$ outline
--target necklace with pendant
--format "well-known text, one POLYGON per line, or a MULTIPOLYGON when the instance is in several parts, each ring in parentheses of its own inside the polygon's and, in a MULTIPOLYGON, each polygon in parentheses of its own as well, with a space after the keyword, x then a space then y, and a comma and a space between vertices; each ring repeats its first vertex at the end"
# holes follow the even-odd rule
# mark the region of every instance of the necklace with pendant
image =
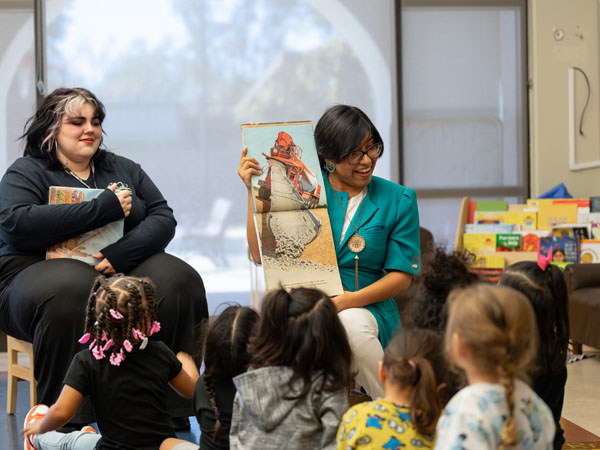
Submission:
MULTIPOLYGON (((360 210, 359 214, 358 225, 355 227, 351 219, 347 215, 347 208, 344 208, 342 203, 337 195, 336 191, 332 189, 335 197, 338 203, 344 212, 344 216, 349 222, 355 232, 349 239, 347 244, 350 251, 355 254, 355 287, 358 292, 358 275, 359 253, 363 251, 366 246, 366 242, 364 238, 358 234, 358 229, 360 228, 360 224, 362 215, 362 210, 366 193, 361 200, 360 210)), ((342 238, 340 235, 340 241, 342 238)))
MULTIPOLYGON (((87 184, 83 179, 76 174, 70 169, 66 167, 64 167, 65 172, 70 175, 76 179, 88 189, 92 189, 92 187, 87 184)), ((92 162, 90 166, 90 168, 92 176, 94 188, 97 188, 95 177, 95 170, 93 162, 92 162)))

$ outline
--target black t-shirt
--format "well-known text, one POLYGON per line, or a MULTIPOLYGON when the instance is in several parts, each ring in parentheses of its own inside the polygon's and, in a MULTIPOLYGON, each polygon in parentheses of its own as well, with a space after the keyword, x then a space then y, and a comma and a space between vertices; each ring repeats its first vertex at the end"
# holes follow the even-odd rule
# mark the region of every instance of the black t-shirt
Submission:
POLYGON ((235 387, 231 379, 223 381, 215 381, 213 385, 215 393, 215 400, 220 413, 221 429, 220 436, 215 443, 212 438, 216 421, 214 411, 210 403, 209 397, 204 384, 202 376, 196 383, 194 395, 194 407, 201 432, 200 443, 200 450, 229 450, 229 434, 231 422, 233 402, 236 391, 235 387))
POLYGON ((163 342, 149 341, 145 350, 140 350, 137 344, 134 349, 118 367, 110 364, 108 356, 101 360, 96 360, 89 350, 81 351, 75 355, 65 379, 65 383, 85 396, 89 394, 93 403, 98 424, 102 437, 95 448, 99 449, 144 450, 157 450, 164 439, 175 436, 166 404, 166 392, 171 388, 168 382, 177 376, 182 369, 182 365, 175 355, 163 342))

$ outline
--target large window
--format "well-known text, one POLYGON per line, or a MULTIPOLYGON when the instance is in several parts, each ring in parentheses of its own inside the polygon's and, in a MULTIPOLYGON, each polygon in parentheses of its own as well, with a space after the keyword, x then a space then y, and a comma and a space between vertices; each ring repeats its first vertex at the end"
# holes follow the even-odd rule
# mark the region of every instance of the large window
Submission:
POLYGON ((240 124, 250 122, 316 120, 328 106, 338 102, 360 106, 376 123, 390 150, 377 167, 378 175, 389 178, 398 140, 394 110, 395 86, 395 40, 394 1, 388 0, 375 2, 327 0, 260 0, 249 2, 241 0, 132 0, 124 1, 46 0, 48 91, 60 86, 83 86, 92 90, 106 104, 105 141, 109 148, 142 164, 173 207, 178 223, 177 234, 168 249, 194 266, 205 279, 211 313, 222 300, 248 304, 251 279, 245 236, 246 192, 236 173, 242 148, 240 124))
POLYGON ((421 225, 433 231, 437 241, 453 244, 462 196, 468 195, 475 199, 506 199, 515 202, 527 197, 527 156, 525 25, 526 2, 510 0, 403 0, 401 12, 403 131, 403 182, 418 192, 421 225))
POLYGON ((34 51, 34 32, 32 2, 28 1, 13 1, 11 2, 0 2, 0 173, 4 173, 6 169, 19 154, 20 145, 18 139, 22 132, 25 121, 33 113, 35 106, 35 74, 34 51))

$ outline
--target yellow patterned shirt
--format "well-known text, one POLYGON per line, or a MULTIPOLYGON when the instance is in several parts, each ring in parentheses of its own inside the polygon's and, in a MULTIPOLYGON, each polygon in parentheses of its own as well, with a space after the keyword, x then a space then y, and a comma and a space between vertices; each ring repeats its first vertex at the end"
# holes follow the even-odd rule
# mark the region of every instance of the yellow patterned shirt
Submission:
POLYGON ((409 407, 391 402, 384 399, 357 404, 346 412, 338 428, 337 443, 338 450, 361 449, 381 449, 385 450, 406 449, 432 449, 434 445, 434 433, 427 435, 420 434, 413 425, 411 420, 409 407))

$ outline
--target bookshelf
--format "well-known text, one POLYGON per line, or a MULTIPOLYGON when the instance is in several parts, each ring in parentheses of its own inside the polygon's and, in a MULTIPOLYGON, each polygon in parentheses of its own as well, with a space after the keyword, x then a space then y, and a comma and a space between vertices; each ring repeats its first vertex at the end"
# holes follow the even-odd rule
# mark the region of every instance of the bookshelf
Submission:
MULTIPOLYGON (((468 222, 469 218, 469 205, 471 200, 469 196, 464 196, 461 202, 461 206, 459 215, 455 241, 455 250, 459 251, 463 251, 463 234, 465 226, 468 222)), ((512 264, 522 261, 537 261, 537 252, 509 251, 511 252, 491 252, 491 254, 504 256, 505 264, 506 267, 512 264)))

